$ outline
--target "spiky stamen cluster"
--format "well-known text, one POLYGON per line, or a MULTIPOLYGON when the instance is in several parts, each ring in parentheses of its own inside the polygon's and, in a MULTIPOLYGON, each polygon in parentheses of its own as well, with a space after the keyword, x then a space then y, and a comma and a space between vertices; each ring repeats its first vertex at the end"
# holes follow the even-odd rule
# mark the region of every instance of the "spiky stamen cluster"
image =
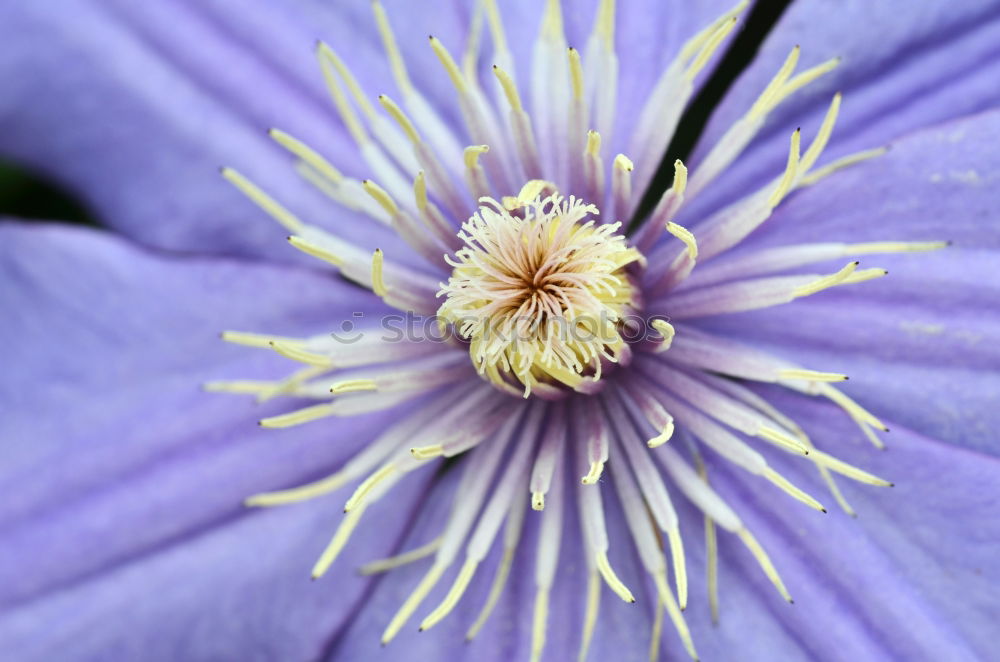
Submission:
POLYGON ((325 261, 397 309, 449 319, 469 342, 469 349, 417 335, 400 341, 369 332, 347 345, 328 335, 300 338, 227 331, 224 340, 274 351, 304 366, 283 380, 212 382, 210 390, 255 394, 260 401, 283 395, 318 399, 315 405, 260 421, 266 427, 286 427, 333 416, 392 410, 395 422, 332 475, 302 486, 254 495, 247 504, 266 507, 312 499, 354 483, 342 522, 312 570, 315 578, 327 572, 372 504, 410 474, 443 457, 463 456, 454 506, 440 534, 405 553, 364 566, 371 573, 433 557, 423 577, 385 627, 383 644, 394 639, 461 555, 465 558, 444 599, 422 620, 421 629, 433 627, 459 604, 493 546, 502 545, 502 556, 485 602, 467 637, 475 637, 500 599, 525 527, 538 529, 530 658, 538 660, 544 648, 550 595, 558 580, 565 508, 578 507, 580 536, 568 544, 583 554, 587 574, 581 660, 599 621, 602 584, 624 602, 636 601, 609 561, 612 546, 634 545, 656 599, 649 609, 656 658, 665 613, 690 656, 697 654, 682 612, 689 597, 681 524, 672 500, 679 493, 705 515, 709 608, 717 616, 718 529, 734 534, 786 601, 792 599, 766 552, 730 505, 709 484, 704 448, 769 486, 820 512, 823 504, 775 470, 755 445, 765 443, 815 466, 837 503, 851 513, 831 474, 880 487, 890 483, 817 449, 803 427, 746 385, 765 382, 836 403, 878 448, 883 423, 836 386, 846 375, 809 369, 701 329, 688 319, 772 306, 886 275, 882 268, 859 269, 856 259, 830 274, 785 273, 808 264, 865 254, 935 250, 944 242, 822 243, 726 253, 765 222, 786 196, 844 167, 882 154, 878 149, 850 155, 814 170, 839 113, 840 95, 835 95, 816 135, 802 154, 800 131, 792 133, 785 170, 760 189, 685 229, 673 219, 738 156, 782 100, 838 65, 833 59, 796 74, 797 46, 754 104, 720 139, 690 178, 678 160, 672 186, 629 238, 613 222, 631 217, 703 69, 733 30, 745 0, 689 39, 652 89, 628 136, 614 136, 619 61, 615 49, 614 0, 602 0, 583 55, 566 44, 558 0, 548 0, 531 59, 530 105, 522 101, 496 0, 480 0, 461 65, 435 37, 429 43, 453 85, 465 127, 450 127, 414 86, 382 5, 373 1, 375 14, 402 104, 379 95, 380 114, 344 61, 325 43, 316 50, 334 104, 374 179, 359 181, 346 176, 306 143, 278 130, 271 137, 297 157, 300 173, 339 204, 393 229, 425 264, 409 268, 378 249, 373 253, 301 219, 242 175, 226 168, 223 175, 288 230, 293 247, 325 261), (552 319, 606 314, 608 336, 587 343, 563 341, 552 329, 552 319), (640 298, 658 336, 624 344, 615 322, 640 298), (605 483, 613 483, 631 539, 612 539, 605 524, 605 483), (479 80, 482 24, 487 24, 493 45, 494 95, 479 80), (555 401, 511 398, 496 387, 520 393, 568 395, 555 401), (601 155, 601 144, 627 144, 634 158, 601 155), (621 360, 634 351, 629 368, 601 374, 602 361, 621 360), (527 340, 515 345, 490 333, 519 332, 527 340))
POLYGON ((438 294, 447 297, 438 314, 455 326, 462 337, 470 340, 470 355, 479 372, 498 385, 507 386, 506 376, 512 375, 523 388, 525 398, 539 380, 553 381, 580 390, 587 370, 593 383, 601 378, 602 360, 616 362, 625 345, 617 327, 625 312, 637 303, 626 267, 642 258, 618 233, 620 223, 597 225, 594 217, 600 213, 595 206, 556 194, 532 196, 537 185, 527 184, 518 198, 506 200, 507 208, 491 198, 480 199, 482 206, 463 226, 459 235, 465 245, 447 260, 454 272, 438 294))

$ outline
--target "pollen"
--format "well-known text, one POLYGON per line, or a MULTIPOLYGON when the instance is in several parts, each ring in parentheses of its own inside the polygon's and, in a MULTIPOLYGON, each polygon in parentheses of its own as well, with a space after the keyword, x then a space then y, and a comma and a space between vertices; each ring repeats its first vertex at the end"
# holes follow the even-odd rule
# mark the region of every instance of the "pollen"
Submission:
POLYGON ((631 268, 643 259, 618 231, 621 223, 597 225, 598 207, 554 192, 525 199, 534 187, 531 182, 522 189, 522 194, 505 206, 490 198, 482 198, 479 210, 464 224, 459 235, 465 244, 448 261, 454 271, 437 295, 446 298, 438 312, 469 344, 470 356, 479 373, 491 380, 514 380, 523 388, 525 398, 540 380, 576 389, 584 379, 597 380, 602 373, 602 362, 614 363, 625 342, 619 332, 623 317, 638 304, 631 268))

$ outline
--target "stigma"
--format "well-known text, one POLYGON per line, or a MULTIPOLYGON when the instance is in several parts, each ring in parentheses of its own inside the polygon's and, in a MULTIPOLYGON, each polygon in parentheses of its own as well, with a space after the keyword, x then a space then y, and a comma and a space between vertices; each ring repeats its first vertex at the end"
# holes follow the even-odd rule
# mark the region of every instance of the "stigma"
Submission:
POLYGON ((454 270, 438 294, 446 299, 437 314, 469 343, 469 354, 479 374, 506 391, 520 386, 526 398, 539 383, 578 390, 601 379, 604 364, 616 364, 626 349, 620 330, 625 316, 639 307, 635 278, 628 270, 644 261, 640 253, 618 232, 622 223, 597 224, 598 208, 573 197, 565 198, 549 183, 537 180, 526 183, 517 197, 508 197, 501 203, 489 197, 480 198, 480 208, 461 228, 462 248, 446 258, 454 270))

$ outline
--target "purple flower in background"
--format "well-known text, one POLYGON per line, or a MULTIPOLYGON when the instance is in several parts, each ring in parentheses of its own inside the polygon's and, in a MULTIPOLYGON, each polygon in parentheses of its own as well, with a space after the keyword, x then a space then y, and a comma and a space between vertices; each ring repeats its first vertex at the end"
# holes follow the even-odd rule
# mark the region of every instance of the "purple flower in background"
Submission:
POLYGON ((703 659, 983 659, 992 655, 1000 527, 990 509, 998 493, 997 213, 1000 4, 794 2, 712 118, 688 166, 676 162, 672 186, 629 227, 684 107, 746 10, 721 3, 582 2, 376 3, 63 1, 9 5, 0 10, 2 153, 29 163, 77 191, 121 237, 55 225, 0 224, 4 300, 0 488, 0 642, 11 659, 656 659, 699 655, 703 659), (237 190, 285 226, 277 230, 237 190))

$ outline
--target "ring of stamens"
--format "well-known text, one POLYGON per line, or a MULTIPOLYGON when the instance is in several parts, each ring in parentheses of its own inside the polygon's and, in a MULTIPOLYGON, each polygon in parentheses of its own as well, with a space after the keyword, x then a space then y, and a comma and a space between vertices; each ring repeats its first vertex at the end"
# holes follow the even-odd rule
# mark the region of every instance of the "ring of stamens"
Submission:
POLYGON ((598 225, 593 217, 600 213, 594 205, 555 193, 526 200, 521 196, 532 188, 530 181, 516 200, 507 199, 505 206, 490 198, 482 198, 479 210, 464 224, 459 235, 465 245, 447 260, 454 272, 437 294, 446 298, 438 312, 442 319, 454 326, 460 336, 470 341, 470 355, 479 373, 502 385, 511 377, 523 386, 525 398, 539 380, 553 381, 575 389, 585 378, 600 379, 602 360, 615 362, 624 342, 617 328, 627 309, 637 304, 627 268, 643 258, 617 231, 619 223, 598 225))

